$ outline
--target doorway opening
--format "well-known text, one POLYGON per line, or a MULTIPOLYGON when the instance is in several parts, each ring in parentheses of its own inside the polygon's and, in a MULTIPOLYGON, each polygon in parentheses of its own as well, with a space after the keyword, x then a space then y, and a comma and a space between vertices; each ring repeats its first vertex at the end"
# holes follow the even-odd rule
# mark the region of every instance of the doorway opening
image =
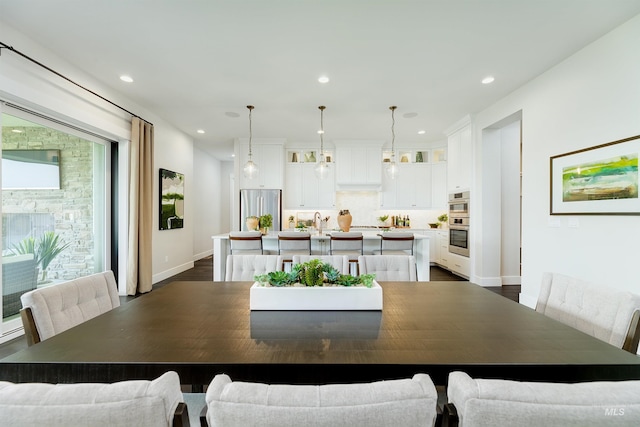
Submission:
POLYGON ((521 285, 521 248, 522 174, 522 113, 520 111, 482 130, 482 196, 483 264, 483 275, 493 285, 521 285))

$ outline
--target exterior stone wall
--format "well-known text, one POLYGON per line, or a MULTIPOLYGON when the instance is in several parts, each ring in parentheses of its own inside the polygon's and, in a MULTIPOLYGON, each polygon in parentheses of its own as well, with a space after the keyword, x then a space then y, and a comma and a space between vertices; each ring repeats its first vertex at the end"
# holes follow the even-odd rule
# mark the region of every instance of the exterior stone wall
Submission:
POLYGON ((2 127, 2 149, 55 149, 60 150, 60 190, 2 190, 3 230, 8 217, 17 214, 49 213, 53 218, 47 231, 53 231, 60 236, 61 241, 71 245, 52 261, 47 270, 47 279, 69 280, 94 273, 95 255, 93 212, 94 197, 93 190, 93 149, 94 143, 56 130, 44 127, 2 127), (23 131, 17 134, 14 129, 23 131))

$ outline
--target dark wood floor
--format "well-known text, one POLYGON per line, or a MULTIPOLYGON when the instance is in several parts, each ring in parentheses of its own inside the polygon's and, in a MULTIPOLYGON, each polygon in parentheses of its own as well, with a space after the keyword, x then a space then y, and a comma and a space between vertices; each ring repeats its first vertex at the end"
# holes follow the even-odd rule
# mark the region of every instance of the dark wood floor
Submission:
MULTIPOLYGON (((193 268, 154 284, 154 290, 174 281, 210 281, 213 277, 213 266, 212 257, 207 257, 195 262, 193 268)), ((27 347, 26 340, 24 337, 20 337, 6 343, 0 345, 0 359, 8 356, 27 347)), ((433 265, 430 269, 430 277, 432 281, 462 281, 466 280, 442 268, 433 265)), ((503 296, 517 302, 521 289, 520 285, 506 285, 508 286, 487 287, 485 288, 503 296)), ((141 295, 135 296, 121 297, 121 303, 125 303, 141 295)))

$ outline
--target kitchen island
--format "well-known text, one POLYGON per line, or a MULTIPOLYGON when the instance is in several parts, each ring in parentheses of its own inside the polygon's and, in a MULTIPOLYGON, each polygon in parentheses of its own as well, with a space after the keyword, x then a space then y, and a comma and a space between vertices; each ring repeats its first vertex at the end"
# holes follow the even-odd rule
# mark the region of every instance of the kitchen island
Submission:
MULTIPOLYGON (((213 245, 213 281, 225 281, 226 257, 230 254, 229 245, 229 234, 212 235, 213 245)), ((405 231, 408 233, 413 233, 415 238, 414 255, 416 258, 418 281, 429 281, 430 254, 429 253, 429 236, 411 231, 405 231)), ((377 230, 366 229, 360 230, 352 227, 351 231, 358 231, 363 233, 363 250, 365 255, 372 255, 374 250, 379 250, 381 238, 380 235, 381 231, 377 230)), ((312 255, 329 255, 330 238, 328 232, 318 233, 312 231, 311 238, 311 249, 312 255)), ((263 236, 263 250, 265 254, 278 255, 278 231, 273 231, 268 234, 263 236)))

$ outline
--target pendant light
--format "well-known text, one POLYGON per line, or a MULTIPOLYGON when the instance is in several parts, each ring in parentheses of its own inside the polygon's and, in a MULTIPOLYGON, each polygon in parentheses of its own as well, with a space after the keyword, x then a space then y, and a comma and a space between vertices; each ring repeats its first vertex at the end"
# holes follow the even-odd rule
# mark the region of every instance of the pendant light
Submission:
POLYGON ((320 114, 320 129, 318 132, 320 135, 320 141, 321 143, 320 148, 320 152, 319 161, 315 168, 315 172, 316 176, 320 179, 325 179, 328 175, 329 169, 329 165, 327 164, 324 152, 323 139, 324 132, 323 123, 323 113, 326 107, 324 106, 319 106, 320 114))
POLYGON ((248 179, 252 179, 256 177, 258 173, 258 168, 256 164, 252 160, 252 111, 255 107, 251 105, 248 105, 247 108, 249 111, 249 143, 248 160, 243 169, 244 176, 248 179))
POLYGON ((390 106, 389 109, 391 110, 392 122, 391 130, 392 136, 392 141, 390 162, 387 163, 385 171, 387 175, 390 179, 395 179, 399 172, 398 166, 395 161, 395 137, 394 128, 395 124, 394 113, 397 106, 390 106))

